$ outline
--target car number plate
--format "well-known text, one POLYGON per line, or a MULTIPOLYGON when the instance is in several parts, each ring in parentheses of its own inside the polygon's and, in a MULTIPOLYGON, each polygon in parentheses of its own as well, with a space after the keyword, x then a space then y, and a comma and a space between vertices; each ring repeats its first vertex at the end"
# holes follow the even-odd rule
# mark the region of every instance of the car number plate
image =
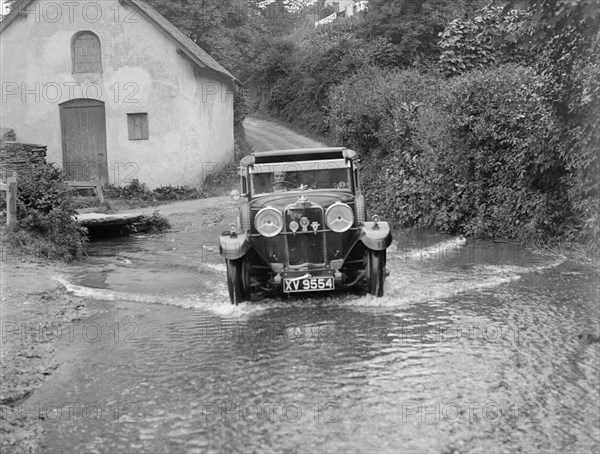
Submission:
POLYGON ((315 291, 334 290, 334 280, 333 276, 328 276, 324 277, 314 277, 299 279, 283 279, 284 292, 298 292, 315 291))

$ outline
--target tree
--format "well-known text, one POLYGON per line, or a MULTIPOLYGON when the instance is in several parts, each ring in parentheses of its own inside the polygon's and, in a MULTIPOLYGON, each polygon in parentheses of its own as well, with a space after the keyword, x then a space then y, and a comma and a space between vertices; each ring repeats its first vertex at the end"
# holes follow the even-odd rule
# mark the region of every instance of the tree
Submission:
POLYGON ((180 0, 176 2, 169 0, 148 0, 159 12, 242 81, 246 80, 249 76, 253 62, 260 50, 257 44, 261 36, 266 33, 265 19, 263 15, 263 10, 257 0, 180 0))
POLYGON ((465 15, 482 3, 482 0, 425 0, 421 1, 407 0, 371 0, 359 28, 359 35, 369 41, 378 39, 383 43, 388 43, 395 47, 400 59, 397 66, 410 66, 421 60, 431 60, 436 59, 440 52, 437 43, 439 34, 450 20, 465 15))

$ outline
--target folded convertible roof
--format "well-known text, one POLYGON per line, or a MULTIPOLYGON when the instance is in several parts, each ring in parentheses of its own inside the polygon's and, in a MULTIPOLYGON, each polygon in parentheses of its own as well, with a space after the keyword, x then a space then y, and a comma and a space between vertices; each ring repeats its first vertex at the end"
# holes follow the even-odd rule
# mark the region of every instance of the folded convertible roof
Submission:
POLYGON ((268 163, 289 162, 315 160, 348 159, 358 159, 357 153, 350 149, 342 147, 334 148, 310 148, 256 152, 243 158, 240 163, 242 165, 263 164, 268 163))

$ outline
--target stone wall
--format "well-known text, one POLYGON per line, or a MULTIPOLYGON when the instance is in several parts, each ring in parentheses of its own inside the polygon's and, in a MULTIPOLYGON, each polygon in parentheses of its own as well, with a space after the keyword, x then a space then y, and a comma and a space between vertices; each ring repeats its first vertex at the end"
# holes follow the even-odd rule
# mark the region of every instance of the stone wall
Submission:
POLYGON ((26 144, 3 140, 0 140, 0 178, 4 181, 9 176, 11 176, 13 171, 16 171, 18 180, 27 174, 31 173, 32 170, 46 162, 46 155, 47 147, 43 145, 26 144))

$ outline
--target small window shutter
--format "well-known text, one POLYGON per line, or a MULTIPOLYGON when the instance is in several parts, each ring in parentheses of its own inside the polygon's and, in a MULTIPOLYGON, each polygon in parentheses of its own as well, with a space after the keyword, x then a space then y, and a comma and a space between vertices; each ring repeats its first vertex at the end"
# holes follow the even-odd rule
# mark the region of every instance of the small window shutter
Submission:
POLYGON ((128 128, 129 140, 149 140, 148 113, 136 113, 134 114, 128 114, 128 128))

